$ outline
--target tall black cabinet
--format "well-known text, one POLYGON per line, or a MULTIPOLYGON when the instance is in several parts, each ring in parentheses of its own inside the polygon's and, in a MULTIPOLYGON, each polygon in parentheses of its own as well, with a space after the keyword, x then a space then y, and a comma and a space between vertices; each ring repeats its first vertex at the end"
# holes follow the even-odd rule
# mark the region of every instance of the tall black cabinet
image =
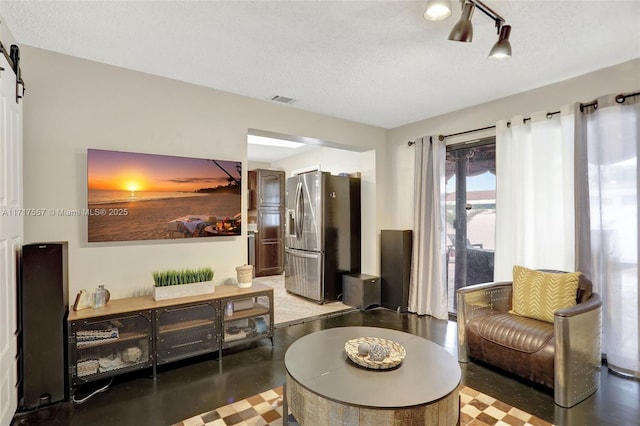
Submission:
POLYGON ((20 364, 22 409, 30 409, 65 399, 66 362, 65 349, 67 345, 65 341, 66 319, 68 312, 68 285, 67 242, 62 242, 29 244, 22 247, 21 276, 19 291, 20 343, 21 360, 20 364))
POLYGON ((412 230, 381 230, 381 306, 391 309, 398 310, 403 312, 408 310, 409 287, 411 272, 412 246, 412 230))

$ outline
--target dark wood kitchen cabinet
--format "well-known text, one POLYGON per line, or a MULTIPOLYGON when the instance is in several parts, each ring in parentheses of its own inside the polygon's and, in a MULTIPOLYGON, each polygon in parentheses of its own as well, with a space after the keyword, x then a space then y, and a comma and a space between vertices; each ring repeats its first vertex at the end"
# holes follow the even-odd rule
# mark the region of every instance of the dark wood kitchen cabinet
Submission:
POLYGON ((285 175, 284 171, 260 169, 249 171, 249 189, 254 195, 250 209, 261 208, 274 208, 283 209, 284 205, 285 175))
POLYGON ((285 175, 284 171, 261 169, 248 171, 249 193, 249 217, 254 218, 258 229, 255 234, 255 263, 254 268, 256 276, 278 275, 282 273, 284 266, 284 213, 285 175))

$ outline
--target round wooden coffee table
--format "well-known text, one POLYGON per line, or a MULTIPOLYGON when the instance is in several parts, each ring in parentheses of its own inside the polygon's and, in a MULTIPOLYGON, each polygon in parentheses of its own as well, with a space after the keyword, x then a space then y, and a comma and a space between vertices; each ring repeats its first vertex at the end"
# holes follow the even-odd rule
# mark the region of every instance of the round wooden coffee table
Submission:
POLYGON ((458 423, 459 413, 459 397, 458 390, 461 378, 461 371, 457 361, 440 346, 421 337, 395 330, 373 327, 340 327, 316 332, 300 338, 289 347, 285 355, 285 364, 287 375, 284 394, 285 424, 289 410, 300 425, 361 425, 414 424, 454 425, 458 423), (361 337, 376 337, 391 340, 402 345, 406 350, 406 356, 399 366, 386 370, 374 370, 359 366, 350 360, 344 350, 345 341, 361 337))

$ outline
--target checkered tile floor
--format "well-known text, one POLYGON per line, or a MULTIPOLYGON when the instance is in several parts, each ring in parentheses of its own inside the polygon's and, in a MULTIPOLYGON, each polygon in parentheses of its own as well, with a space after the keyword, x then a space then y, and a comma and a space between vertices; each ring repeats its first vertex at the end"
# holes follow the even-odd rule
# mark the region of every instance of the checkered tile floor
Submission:
MULTIPOLYGON (((251 426, 282 425, 282 386, 251 397, 185 420, 172 426, 251 426)), ((508 405, 496 399, 465 386, 460 389, 460 426, 501 426, 505 425, 518 426, 549 426, 549 423, 523 411, 508 405)))
POLYGON ((282 425, 282 386, 253 396, 216 409, 212 411, 198 415, 175 424, 174 426, 228 426, 232 425, 241 426, 249 426, 282 425))
POLYGON ((551 424, 536 417, 471 388, 465 386, 460 389, 460 424, 471 426, 502 426, 506 425, 519 426, 549 426, 551 424))

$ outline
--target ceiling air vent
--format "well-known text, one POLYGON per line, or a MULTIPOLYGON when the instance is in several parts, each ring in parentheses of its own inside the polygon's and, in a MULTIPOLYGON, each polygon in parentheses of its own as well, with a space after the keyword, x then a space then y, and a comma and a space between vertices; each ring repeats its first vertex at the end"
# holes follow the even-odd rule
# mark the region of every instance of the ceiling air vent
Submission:
POLYGON ((276 95, 274 95, 270 97, 269 100, 273 101, 287 104, 291 104, 295 102, 295 99, 290 98, 282 96, 276 95))

